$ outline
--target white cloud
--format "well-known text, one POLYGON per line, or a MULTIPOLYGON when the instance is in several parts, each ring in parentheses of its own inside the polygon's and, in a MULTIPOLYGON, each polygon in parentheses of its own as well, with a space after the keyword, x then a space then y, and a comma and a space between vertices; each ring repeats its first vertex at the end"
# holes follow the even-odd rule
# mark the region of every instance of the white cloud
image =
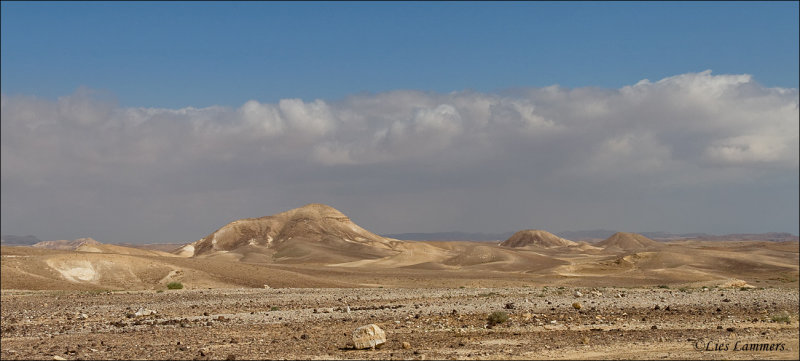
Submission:
MULTIPOLYGON (((337 174, 336 182, 368 182, 376 192, 414 174, 416 187, 424 188, 443 174, 454 174, 451 180, 478 188, 512 176, 523 185, 526 179, 559 183, 560 176, 585 179, 584 186, 597 182, 638 182, 642 184, 673 184, 680 187, 723 182, 738 177, 752 181, 798 172, 798 89, 764 88, 748 75, 713 75, 707 71, 673 76, 653 82, 646 80, 618 89, 548 87, 529 89, 510 95, 457 92, 446 94, 406 91, 354 95, 338 102, 285 99, 273 105, 251 100, 236 109, 221 107, 172 109, 122 108, 84 88, 54 101, 2 94, 2 176, 4 193, 25 194, 30 205, 37 202, 33 186, 76 189, 100 182, 111 187, 146 187, 153 182, 166 191, 195 187, 187 178, 200 182, 206 190, 266 184, 279 190, 311 180, 327 171, 337 174), (340 166, 350 170, 339 174, 340 166)), ((10 210, 4 199, 3 214, 10 210)))

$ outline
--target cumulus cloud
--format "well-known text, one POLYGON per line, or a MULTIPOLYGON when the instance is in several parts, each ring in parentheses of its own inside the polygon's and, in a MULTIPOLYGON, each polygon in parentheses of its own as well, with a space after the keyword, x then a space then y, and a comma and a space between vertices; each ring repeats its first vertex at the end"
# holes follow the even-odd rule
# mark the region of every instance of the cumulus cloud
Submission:
POLYGON ((503 95, 465 91, 445 94, 409 91, 354 95, 339 101, 285 99, 273 104, 251 100, 236 108, 219 107, 170 109, 120 107, 84 88, 53 101, 31 97, 2 95, 2 168, 4 224, 22 219, 14 213, 27 206, 33 214, 39 189, 60 193, 102 185, 109 191, 159 189, 166 193, 232 191, 261 186, 288 194, 307 183, 335 193, 354 183, 366 192, 393 193, 404 180, 413 184, 405 192, 430 190, 434 181, 456 184, 479 191, 507 182, 499 179, 508 176, 532 192, 540 190, 535 184, 559 183, 566 178, 586 179, 580 186, 589 187, 609 182, 691 186, 737 178, 753 182, 778 175, 797 174, 798 164, 798 89, 765 88, 748 75, 713 75, 708 71, 678 75, 653 82, 646 80, 618 89, 544 87, 522 90, 503 95))

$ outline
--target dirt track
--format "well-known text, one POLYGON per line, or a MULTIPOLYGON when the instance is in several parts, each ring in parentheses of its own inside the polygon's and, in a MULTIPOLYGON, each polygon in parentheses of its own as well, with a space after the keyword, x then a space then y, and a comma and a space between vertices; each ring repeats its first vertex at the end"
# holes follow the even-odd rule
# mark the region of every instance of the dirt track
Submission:
POLYGON ((285 359, 587 359, 798 359, 798 290, 775 288, 742 290, 738 288, 684 289, 638 288, 582 288, 525 287, 515 288, 279 289, 235 289, 114 292, 2 290, 2 359, 13 359, 139 359, 285 359), (352 350, 347 347, 355 327, 375 323, 386 331, 388 342, 377 350, 352 350), (487 329, 487 314, 502 310, 510 315, 509 321, 487 329), (743 344, 779 344, 777 351, 741 351, 743 344), (154 315, 133 317, 138 308, 157 311, 154 315), (772 321, 788 313, 790 323, 772 321), (574 309, 573 302, 581 302, 581 310, 574 309), (412 346, 405 350, 401 343, 407 342, 412 346))

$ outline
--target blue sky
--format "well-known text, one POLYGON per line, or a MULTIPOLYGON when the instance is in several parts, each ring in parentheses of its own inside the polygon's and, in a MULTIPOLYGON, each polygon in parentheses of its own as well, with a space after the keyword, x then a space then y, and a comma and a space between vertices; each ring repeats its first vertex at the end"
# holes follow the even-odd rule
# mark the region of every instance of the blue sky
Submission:
POLYGON ((798 2, 359 2, 355 3, 201 2, 3 2, 1 32, 0 226, 2 234, 33 235, 45 240, 92 237, 102 242, 161 242, 194 241, 235 219, 270 215, 310 203, 324 203, 339 209, 365 228, 380 234, 451 231, 497 233, 533 228, 554 232, 597 229, 637 232, 714 233, 799 232, 800 142, 798 99, 798 2))
POLYGON ((617 88, 644 79, 657 79, 676 74, 713 69, 714 73, 752 74, 764 86, 798 87, 798 2, 643 2, 523 2, 501 3, 467 2, 361 2, 301 3, 257 2, 223 3, 210 2, 150 3, 2 2, 2 91, 7 94, 28 94, 53 99, 83 86, 112 93, 122 106, 170 107, 238 106, 251 99, 273 103, 283 98, 336 99, 362 92, 374 93, 400 89, 445 92, 468 90, 495 92, 511 88, 548 86, 617 88))

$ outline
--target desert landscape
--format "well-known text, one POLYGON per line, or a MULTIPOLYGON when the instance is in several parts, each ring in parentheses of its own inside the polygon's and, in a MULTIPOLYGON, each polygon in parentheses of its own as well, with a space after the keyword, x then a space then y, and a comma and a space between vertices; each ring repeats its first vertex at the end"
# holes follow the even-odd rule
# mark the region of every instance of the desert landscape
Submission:
POLYGON ((322 204, 312 204, 266 217, 242 219, 229 223, 196 242, 182 245, 127 246, 101 243, 90 238, 40 242, 32 246, 2 246, 2 359, 588 359, 798 359, 798 241, 683 239, 658 242, 638 234, 618 232, 600 242, 572 241, 543 230, 522 230, 499 242, 453 241, 408 241, 383 237, 358 226, 340 211, 322 204), (382 331, 368 348, 357 343, 357 328, 373 324, 382 331))

